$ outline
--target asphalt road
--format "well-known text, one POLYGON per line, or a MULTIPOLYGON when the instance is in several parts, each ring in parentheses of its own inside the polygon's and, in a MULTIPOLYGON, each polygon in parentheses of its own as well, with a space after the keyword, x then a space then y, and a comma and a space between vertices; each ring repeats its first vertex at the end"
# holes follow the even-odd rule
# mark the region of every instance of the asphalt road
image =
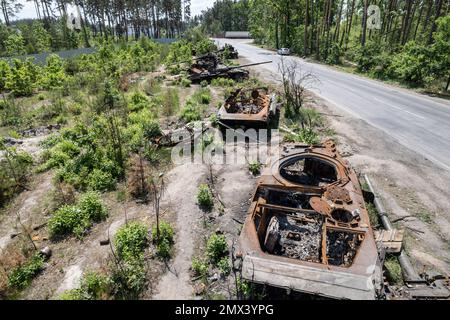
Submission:
MULTIPOLYGON (((301 58, 289 56, 285 60, 296 60, 303 72, 311 72, 319 81, 310 89, 321 97, 355 116, 364 120, 375 127, 382 130, 397 140, 403 145, 418 152, 444 169, 450 171, 450 105, 448 101, 419 94, 411 91, 359 76, 336 70, 328 66, 307 62, 301 58)), ((265 68, 272 72, 279 74, 278 67, 281 57, 271 51, 252 46, 248 40, 222 39, 213 39, 220 44, 230 43, 238 50, 240 55, 253 62, 273 61, 269 64, 261 65, 260 68, 265 68)))

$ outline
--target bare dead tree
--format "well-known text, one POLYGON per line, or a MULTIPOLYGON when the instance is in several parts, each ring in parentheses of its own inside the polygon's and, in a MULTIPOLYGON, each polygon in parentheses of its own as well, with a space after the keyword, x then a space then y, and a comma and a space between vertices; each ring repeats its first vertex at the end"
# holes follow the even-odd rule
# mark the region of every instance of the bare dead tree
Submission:
POLYGON ((166 188, 166 184, 165 180, 164 175, 163 173, 159 173, 158 175, 152 174, 149 180, 151 193, 153 198, 153 204, 155 212, 156 218, 157 241, 159 241, 160 237, 160 227, 159 223, 160 211, 160 202, 165 192, 166 188))
POLYGON ((280 74, 281 72, 284 97, 286 106, 286 117, 294 119, 298 117, 306 97, 306 91, 314 86, 318 81, 317 77, 310 72, 306 72, 302 70, 302 67, 297 60, 291 59, 287 60, 282 57, 278 67, 280 74))

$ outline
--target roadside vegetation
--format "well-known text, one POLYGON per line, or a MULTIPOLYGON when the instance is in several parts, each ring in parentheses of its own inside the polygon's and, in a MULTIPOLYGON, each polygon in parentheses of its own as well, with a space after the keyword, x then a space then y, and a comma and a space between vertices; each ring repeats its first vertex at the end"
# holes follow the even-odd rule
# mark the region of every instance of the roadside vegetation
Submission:
POLYGON ((308 0, 286 1, 263 0, 251 1, 243 0, 237 1, 221 0, 215 2, 214 6, 202 14, 202 28, 207 34, 218 35, 230 30, 249 30, 256 44, 275 49, 282 48, 291 48, 292 52, 301 56, 310 57, 328 64, 341 65, 352 68, 356 71, 378 79, 395 81, 413 87, 422 87, 435 92, 448 92, 450 81, 450 62, 448 55, 450 48, 450 26, 449 3, 445 1, 389 1, 373 2, 361 0, 308 0), (371 3, 379 6, 380 12, 373 15, 366 10, 371 3), (369 24, 373 23, 378 18, 379 29, 371 29, 369 24))

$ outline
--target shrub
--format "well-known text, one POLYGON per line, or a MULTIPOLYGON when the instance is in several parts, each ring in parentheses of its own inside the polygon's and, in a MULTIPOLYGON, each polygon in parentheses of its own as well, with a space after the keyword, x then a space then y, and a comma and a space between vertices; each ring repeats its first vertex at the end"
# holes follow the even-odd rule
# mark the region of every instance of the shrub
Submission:
POLYGON ((6 80, 10 73, 10 67, 7 61, 2 59, 1 61, 0 59, 0 92, 2 92, 5 88, 6 84, 6 80))
POLYGON ((60 297, 61 300, 99 300, 106 297, 108 293, 109 287, 109 280, 107 276, 92 272, 88 272, 82 279, 79 288, 68 291, 62 294, 60 297))
POLYGON ((197 197, 198 204, 202 207, 207 209, 211 209, 214 205, 213 198, 212 194, 208 185, 204 184, 201 184, 198 190, 197 197))
POLYGON ((25 264, 13 270, 8 277, 8 285, 16 289, 23 289, 27 287, 31 282, 34 277, 43 269, 44 262, 44 258, 38 253, 34 254, 25 264))
POLYGON ((65 71, 63 60, 57 55, 51 54, 47 59, 47 65, 45 66, 43 74, 40 80, 40 83, 43 88, 47 90, 54 89, 62 88, 65 82, 68 80, 65 71))
POLYGON ((106 172, 99 169, 95 169, 88 175, 87 185, 90 190, 99 191, 115 190, 114 189, 116 184, 116 180, 110 172, 106 172))
POLYGON ((73 234, 80 238, 86 230, 92 225, 88 217, 84 215, 82 210, 76 206, 68 206, 66 205, 57 210, 53 216, 49 219, 48 224, 49 231, 51 236, 54 237, 63 236, 73 234))
POLYGON ((178 89, 174 88, 168 88, 163 95, 162 99, 163 113, 164 116, 170 116, 174 114, 178 111, 180 107, 180 103, 178 89))
POLYGON ((262 164, 257 161, 249 163, 249 171, 254 175, 256 175, 260 173, 262 166, 262 164))
POLYGON ((170 257, 171 249, 173 242, 173 237, 174 233, 172 227, 166 221, 161 221, 159 226, 160 234, 159 240, 157 234, 157 229, 155 224, 152 229, 152 238, 156 246, 158 256, 165 259, 170 257))
POLYGON ((158 122, 154 121, 149 121, 151 122, 146 123, 143 125, 144 137, 150 140, 161 136, 162 135, 162 131, 160 126, 158 122))
POLYGON ((78 204, 79 207, 83 213, 83 215, 88 217, 92 221, 99 222, 103 220, 108 216, 108 212, 101 199, 99 194, 95 192, 87 192, 81 199, 78 204))
POLYGON ((150 103, 148 98, 143 93, 139 91, 135 91, 131 96, 129 100, 128 108, 132 111, 138 111, 143 109, 149 106, 150 103))
POLYGON ((125 260, 132 260, 141 259, 143 255, 143 252, 148 243, 148 231, 146 226, 141 223, 137 222, 132 222, 120 228, 115 237, 115 245, 117 253, 120 259, 125 260))
POLYGON ((207 242, 207 247, 206 251, 208 259, 213 263, 215 264, 219 262, 221 258, 225 255, 228 249, 228 247, 226 239, 224 235, 218 235, 217 233, 213 233, 207 242))
POLYGON ((211 81, 211 86, 216 87, 233 87, 235 83, 234 80, 226 78, 216 78, 211 81))
POLYGON ((194 257, 192 261, 192 263, 191 267, 193 271, 195 276, 197 276, 206 277, 208 273, 208 268, 209 270, 207 263, 202 260, 198 258, 194 257))
POLYGON ((217 265, 221 273, 226 276, 230 274, 231 270, 230 262, 229 261, 228 257, 223 257, 222 260, 221 258, 217 264, 217 265))
POLYGON ((200 85, 202 88, 206 88, 209 84, 208 85, 208 81, 204 80, 202 81, 201 81, 200 85))
POLYGON ((186 87, 186 88, 191 86, 192 82, 191 80, 184 78, 182 78, 180 83, 182 87, 186 87))
POLYGON ((133 300, 137 300, 146 287, 147 283, 147 273, 144 265, 141 261, 133 260, 128 260, 121 263, 120 267, 114 264, 111 274, 112 293, 116 299, 133 300))
POLYGON ((202 116, 202 111, 199 105, 196 103, 190 100, 188 100, 185 107, 182 110, 180 115, 181 119, 187 123, 188 123, 201 120, 202 116))
POLYGON ((11 68, 6 81, 5 87, 15 96, 29 96, 33 93, 35 80, 36 80, 36 68, 30 60, 22 61, 14 58, 13 63, 13 67, 11 68))

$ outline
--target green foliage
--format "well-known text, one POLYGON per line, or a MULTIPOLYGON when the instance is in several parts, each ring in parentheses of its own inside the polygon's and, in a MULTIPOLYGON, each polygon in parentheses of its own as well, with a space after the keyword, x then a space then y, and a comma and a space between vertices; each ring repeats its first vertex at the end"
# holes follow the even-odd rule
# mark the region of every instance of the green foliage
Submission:
POLYGON ((147 272, 144 263, 140 260, 127 260, 120 263, 120 267, 115 264, 112 268, 112 273, 110 278, 111 282, 111 290, 113 295, 116 299, 131 300, 136 300, 145 289, 147 285, 147 272))
POLYGON ((170 224, 164 221, 160 221, 159 230, 160 234, 158 239, 157 226, 155 225, 153 226, 152 231, 152 237, 153 241, 156 245, 157 252, 158 256, 164 259, 170 258, 171 252, 171 248, 174 242, 173 235, 174 237, 174 232, 170 224))
POLYGON ((11 68, 10 67, 8 63, 5 60, 1 59, 0 62, 0 93, 4 91, 6 87, 6 80, 10 73, 11 68))
POLYGON ((179 110, 180 106, 180 102, 178 89, 174 88, 168 88, 164 93, 162 99, 163 112, 162 112, 164 116, 171 116, 175 114, 179 110))
POLYGON ((86 230, 91 224, 87 216, 83 215, 82 210, 76 206, 63 206, 55 212, 53 216, 48 220, 48 226, 50 233, 53 238, 67 235, 74 234, 79 238, 81 238, 86 230))
POLYGON ((209 84, 208 81, 204 80, 202 81, 201 81, 200 85, 203 89, 204 88, 208 87, 209 84))
POLYGON ((205 184, 201 184, 199 187, 197 195, 197 201, 199 205, 200 206, 206 209, 210 210, 214 205, 213 197, 211 192, 209 186, 205 184))
POLYGON ((384 267, 386 268, 387 272, 387 276, 389 283, 397 285, 402 285, 403 281, 402 270, 397 258, 397 257, 391 255, 386 257, 386 259, 384 263, 384 267))
POLYGON ((261 171, 262 165, 260 162, 256 161, 252 162, 250 162, 248 166, 249 167, 249 171, 254 175, 258 175, 261 171))
POLYGON ((211 101, 212 97, 211 96, 211 91, 207 88, 202 88, 198 90, 197 90, 190 99, 192 101, 194 101, 199 104, 208 105, 211 101))
POLYGON ((0 138, 0 150, 3 151, 2 159, 0 159, 0 207, 2 206, 18 192, 24 189, 28 180, 28 176, 29 170, 33 163, 31 155, 24 151, 18 151, 12 147, 6 147, 1 137, 0 138))
POLYGON ((43 89, 48 90, 57 89, 61 89, 65 83, 68 79, 65 72, 64 62, 58 55, 52 54, 47 58, 46 65, 43 70, 43 74, 40 80, 40 83, 43 89))
POLYGON ((99 222, 105 219, 108 214, 106 209, 98 194, 93 192, 89 192, 84 195, 76 205, 66 205, 57 210, 49 220, 48 225, 50 235, 55 238, 73 234, 79 238, 83 236, 87 229, 91 227, 93 222, 99 222))
POLYGON ((100 169, 96 168, 94 168, 87 178, 87 186, 89 190, 99 191, 103 191, 114 190, 115 186, 117 182, 115 178, 113 176, 111 172, 104 171, 100 169))
POLYGON ((314 129, 310 128, 306 128, 302 129, 298 129, 298 133, 294 134, 289 134, 285 135, 285 140, 289 142, 300 142, 305 143, 309 145, 314 145, 319 143, 320 142, 318 134, 314 129))
POLYGON ((194 257, 192 260, 192 262, 191 267, 193 271, 195 276, 198 276, 204 278, 208 275, 208 270, 209 268, 207 263, 201 259, 199 258, 194 257))
POLYGON ((146 226, 141 223, 137 222, 131 222, 120 228, 115 237, 115 245, 118 256, 121 260, 129 261, 138 260, 142 259, 144 250, 148 244, 148 231, 146 226))
POLYGON ((152 121, 145 123, 143 127, 144 133, 144 137, 149 140, 153 140, 153 139, 161 136, 162 135, 162 131, 160 126, 158 122, 156 121, 152 121))
POLYGON ((38 253, 36 253, 23 265, 15 269, 9 274, 8 279, 8 286, 20 290, 26 288, 31 282, 36 275, 43 269, 44 261, 43 257, 38 253))
POLYGON ((231 267, 230 262, 228 257, 225 257, 221 258, 217 264, 217 265, 219 269, 223 275, 227 276, 229 275, 231 271, 231 267))
POLYGON ((37 73, 37 67, 28 59, 24 61, 17 59, 13 59, 13 66, 10 71, 7 75, 5 86, 14 96, 28 96, 32 94, 34 89, 37 73))
POLYGON ((139 111, 149 106, 149 100, 146 95, 139 91, 134 91, 129 100, 128 106, 129 110, 134 111, 139 111))
POLYGON ((188 100, 185 106, 181 111, 180 117, 184 122, 188 123, 201 120, 202 118, 203 110, 201 106, 198 103, 191 100, 188 100))
POLYGON ((103 299, 108 295, 109 287, 109 280, 107 276, 99 273, 89 272, 83 276, 79 288, 74 289, 66 292, 62 294, 59 298, 61 300, 99 300, 103 299))
POLYGON ((95 192, 86 192, 80 200, 78 204, 79 207, 83 213, 83 214, 87 216, 90 221, 99 222, 107 218, 108 214, 107 210, 102 201, 99 194, 95 192))
POLYGON ((216 78, 211 81, 211 86, 216 87, 233 87, 235 84, 234 80, 228 78, 224 78, 220 77, 221 78, 216 78))
POLYGON ((24 39, 22 35, 15 33, 13 33, 9 35, 10 36, 6 39, 5 44, 6 52, 8 56, 20 56, 26 54, 25 45, 24 39))
POLYGON ((191 80, 190 80, 186 78, 182 78, 180 82, 181 86, 186 88, 191 86, 192 83, 191 80))
POLYGON ((413 84, 421 86, 431 83, 433 80, 433 57, 434 55, 433 48, 427 46, 419 45, 414 42, 408 42, 405 46, 401 53, 394 56, 391 67, 390 68, 395 78, 413 84))
POLYGON ((219 235, 215 233, 211 235, 212 236, 208 239, 207 244, 206 253, 209 260, 214 264, 220 263, 219 262, 224 256, 228 250, 228 247, 226 239, 224 235, 219 235))

